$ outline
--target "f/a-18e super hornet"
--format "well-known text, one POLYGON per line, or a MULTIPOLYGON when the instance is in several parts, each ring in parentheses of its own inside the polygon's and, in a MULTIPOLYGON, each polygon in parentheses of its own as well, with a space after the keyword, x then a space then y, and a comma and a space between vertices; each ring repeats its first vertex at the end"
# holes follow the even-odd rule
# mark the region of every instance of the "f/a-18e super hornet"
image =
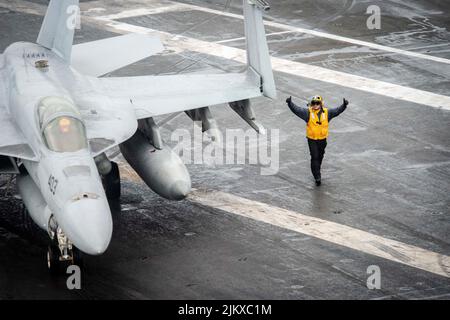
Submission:
POLYGON ((249 99, 261 96, 275 98, 276 92, 262 16, 268 5, 263 0, 243 0, 247 58, 247 69, 241 73, 209 74, 194 74, 124 77, 100 77, 106 74, 162 51, 163 47, 159 39, 145 34, 129 34, 96 41, 73 45, 74 29, 69 22, 74 6, 78 6, 78 0, 51 0, 36 43, 18 42, 9 46, 0 57, 0 173, 16 174, 18 188, 28 214, 38 226, 49 233, 51 240, 47 254, 50 272, 61 270, 63 265, 78 264, 81 252, 93 255, 102 254, 108 247, 112 233, 112 219, 108 199, 120 197, 120 178, 117 164, 109 160, 106 152, 117 145, 126 160, 149 187, 164 198, 177 200, 182 199, 190 192, 191 184, 189 173, 180 158, 164 144, 153 117, 170 113, 185 112, 193 120, 202 122, 203 130, 216 129, 208 106, 226 103, 256 130, 261 128, 254 118, 249 99))

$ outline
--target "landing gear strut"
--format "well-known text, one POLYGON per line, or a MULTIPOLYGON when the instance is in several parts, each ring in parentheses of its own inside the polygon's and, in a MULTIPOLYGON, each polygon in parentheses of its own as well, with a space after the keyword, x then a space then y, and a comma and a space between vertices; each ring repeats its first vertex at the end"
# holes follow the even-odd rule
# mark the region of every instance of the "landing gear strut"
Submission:
POLYGON ((105 192, 106 195, 108 199, 119 199, 121 194, 121 188, 120 175, 118 166, 116 162, 111 161, 111 169, 109 173, 100 177, 102 177, 102 181, 105 192))
POLYGON ((83 268, 83 263, 82 254, 79 249, 74 246, 63 232, 61 228, 57 227, 56 230, 51 232, 51 235, 53 235, 51 243, 48 247, 47 254, 47 265, 49 270, 52 275, 64 274, 70 265, 76 265, 81 268, 83 268))
POLYGON ((116 199, 120 198, 121 192, 120 176, 119 169, 117 163, 109 160, 105 153, 100 154, 94 159, 99 173, 101 177, 102 182, 105 193, 108 199, 116 199))

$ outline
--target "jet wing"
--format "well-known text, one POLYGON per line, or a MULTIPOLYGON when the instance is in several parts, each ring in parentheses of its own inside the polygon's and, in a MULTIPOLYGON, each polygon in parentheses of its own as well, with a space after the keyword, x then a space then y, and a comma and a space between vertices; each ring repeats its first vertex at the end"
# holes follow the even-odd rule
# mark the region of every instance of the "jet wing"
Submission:
POLYGON ((98 85, 105 95, 122 105, 131 103, 135 109, 137 118, 140 119, 220 104, 254 98, 262 95, 261 85, 261 77, 250 68, 246 72, 240 73, 216 74, 192 74, 157 76, 123 77, 100 78, 93 80, 98 82, 98 85))
POLYGON ((18 127, 10 116, 5 106, 1 104, 2 102, 0 99, 0 126, 1 130, 0 141, 0 155, 8 156, 35 161, 37 160, 37 157, 29 145, 26 139, 18 127))

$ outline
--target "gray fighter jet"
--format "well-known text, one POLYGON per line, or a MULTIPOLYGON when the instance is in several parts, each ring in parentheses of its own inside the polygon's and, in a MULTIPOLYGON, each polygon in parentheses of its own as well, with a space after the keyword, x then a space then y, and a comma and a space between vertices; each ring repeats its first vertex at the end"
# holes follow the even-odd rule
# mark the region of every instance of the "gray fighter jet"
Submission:
POLYGON ((256 130, 262 129, 254 118, 249 99, 261 96, 275 98, 276 92, 262 17, 263 12, 269 8, 263 0, 243 0, 247 49, 247 68, 243 73, 121 77, 100 77, 106 74, 161 51, 163 47, 159 39, 148 35, 129 34, 73 46, 74 27, 70 24, 73 5, 78 7, 78 0, 51 0, 36 43, 18 42, 10 45, 0 57, 0 173, 17 175, 17 185, 28 214, 38 226, 48 232, 51 240, 48 250, 48 266, 51 272, 57 272, 68 264, 80 264, 81 252, 93 255, 102 254, 108 247, 112 233, 112 220, 108 199, 120 197, 120 178, 117 164, 107 158, 106 152, 118 145, 123 156, 150 188, 164 198, 176 200, 182 199, 190 192, 191 185, 189 173, 180 158, 164 144, 153 117, 171 113, 184 112, 195 121, 201 121, 204 130, 215 128, 208 106, 226 103, 256 130))

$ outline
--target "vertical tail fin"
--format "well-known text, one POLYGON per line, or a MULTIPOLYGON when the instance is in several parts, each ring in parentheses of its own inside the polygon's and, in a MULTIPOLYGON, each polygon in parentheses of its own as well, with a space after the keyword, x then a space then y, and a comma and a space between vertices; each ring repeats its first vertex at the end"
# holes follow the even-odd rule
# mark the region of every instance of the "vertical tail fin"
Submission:
POLYGON ((247 56, 247 60, 248 66, 254 69, 262 78, 262 86, 264 95, 270 98, 276 98, 276 90, 268 46, 265 31, 262 14, 263 11, 266 11, 270 8, 267 2, 263 0, 243 0, 243 9, 244 13, 247 56))
POLYGON ((70 62, 74 31, 78 17, 79 11, 79 0, 51 0, 44 18, 37 41, 37 43, 53 51, 67 61, 70 62))

